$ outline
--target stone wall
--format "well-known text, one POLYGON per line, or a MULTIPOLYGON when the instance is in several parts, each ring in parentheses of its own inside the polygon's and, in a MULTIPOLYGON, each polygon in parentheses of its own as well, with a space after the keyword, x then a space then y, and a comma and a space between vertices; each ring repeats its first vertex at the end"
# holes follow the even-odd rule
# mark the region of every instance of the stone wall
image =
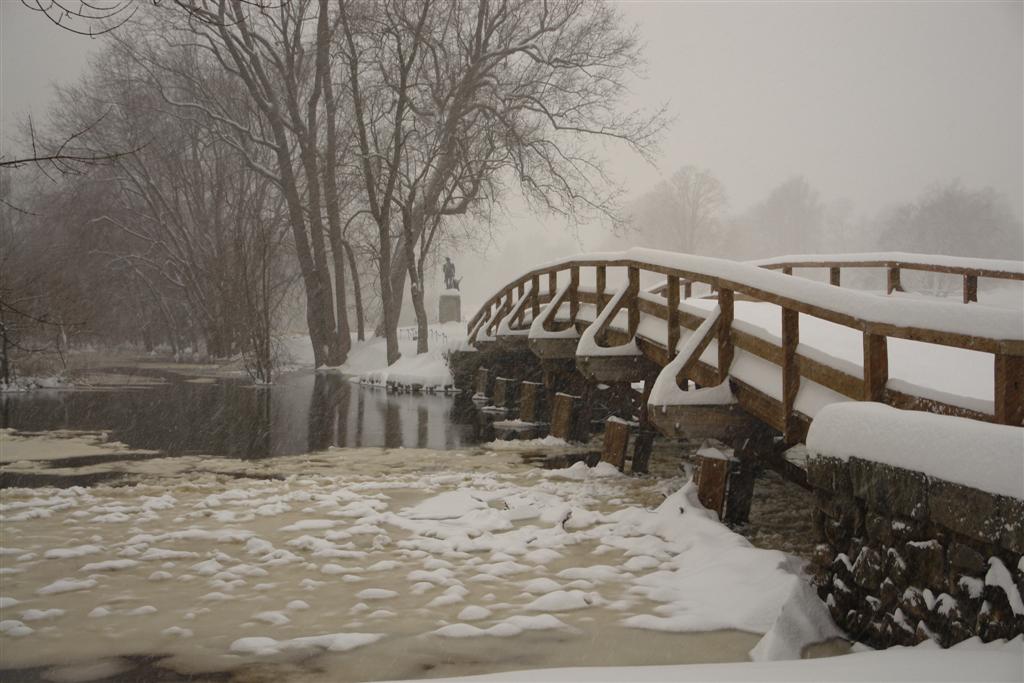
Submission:
POLYGON ((945 647, 976 635, 987 641, 1024 634, 1024 560, 1024 501, 977 490, 903 469, 856 458, 846 460, 817 456, 808 462, 808 481, 814 487, 816 502, 814 526, 819 539, 815 560, 815 581, 836 622, 851 636, 874 647, 915 644, 930 638, 945 647))

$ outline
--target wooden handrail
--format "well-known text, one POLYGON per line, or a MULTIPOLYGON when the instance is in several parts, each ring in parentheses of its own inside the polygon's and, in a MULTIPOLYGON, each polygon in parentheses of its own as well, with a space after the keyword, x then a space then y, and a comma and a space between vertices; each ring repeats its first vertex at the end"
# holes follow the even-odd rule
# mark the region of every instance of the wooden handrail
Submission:
MULTIPOLYGON (((808 302, 788 293, 783 285, 788 278, 780 274, 770 289, 745 283, 735 279, 626 258, 599 260, 582 258, 568 260, 531 271, 513 281, 489 299, 467 324, 470 330, 492 305, 521 283, 528 281, 535 275, 554 274, 562 271, 597 266, 631 268, 706 284, 718 290, 727 289, 755 300, 768 302, 867 333, 1013 356, 1024 356, 1024 323, 1011 322, 1016 332, 1009 336, 998 336, 967 329, 984 327, 984 317, 967 309, 946 321, 950 329, 939 330, 904 324, 907 310, 923 310, 938 303, 913 301, 892 302, 874 295, 854 290, 841 290, 847 299, 856 299, 863 309, 855 315, 817 302, 808 302)), ((829 284, 802 281, 809 285, 829 289, 829 284)), ((735 264, 717 259, 701 259, 714 262, 735 264)))
MULTIPOLYGON (((835 270, 852 262, 788 262, 754 266, 698 257, 677 258, 682 268, 660 253, 632 250, 626 253, 569 259, 528 272, 492 296, 468 323, 474 339, 481 328, 490 333, 512 309, 525 314, 527 297, 534 312, 555 293, 540 295, 536 290, 542 276, 547 273, 550 286, 556 282, 558 272, 569 270, 569 288, 552 306, 568 299, 574 323, 581 303, 596 303, 599 313, 607 303, 605 272, 608 267, 627 268, 629 299, 618 303, 629 310, 627 337, 634 337, 642 312, 667 321, 665 363, 673 357, 682 327, 693 329, 702 318, 680 309, 679 290, 682 283, 701 282, 715 290, 721 312, 716 330, 718 341, 718 365, 713 380, 722 381, 728 376, 734 345, 778 364, 783 374, 783 429, 788 441, 800 431, 790 420, 801 376, 851 397, 877 401, 903 394, 887 389, 888 373, 887 337, 893 337, 993 353, 995 373, 994 418, 1001 423, 1020 424, 1024 419, 1024 326, 1021 315, 964 310, 937 329, 902 324, 915 311, 935 310, 930 302, 896 301, 861 292, 846 290, 840 296, 827 284, 801 280, 800 287, 792 287, 793 278, 771 271, 793 267, 828 267, 833 285, 840 279, 835 270), (864 338, 863 374, 859 377, 798 353, 800 313, 859 330, 864 338), (733 322, 733 301, 736 296, 781 306, 783 318, 781 347, 736 328, 733 322), (639 289, 640 272, 661 274, 667 277, 662 298, 639 289), (582 291, 579 285, 580 268, 597 268, 597 291, 582 291), (967 328, 995 320, 997 333, 967 328)), ((938 402, 906 395, 905 402, 951 407, 938 402)), ((974 273, 998 272, 973 265, 974 273)), ((972 418, 981 415, 972 410, 962 410, 972 418)), ((1011 279, 1017 279, 1015 271, 1004 271, 1011 279)), ((965 275, 965 285, 977 275, 965 275)), ((919 270, 928 264, 910 263, 919 270)), ((877 262, 855 261, 857 265, 877 262)))

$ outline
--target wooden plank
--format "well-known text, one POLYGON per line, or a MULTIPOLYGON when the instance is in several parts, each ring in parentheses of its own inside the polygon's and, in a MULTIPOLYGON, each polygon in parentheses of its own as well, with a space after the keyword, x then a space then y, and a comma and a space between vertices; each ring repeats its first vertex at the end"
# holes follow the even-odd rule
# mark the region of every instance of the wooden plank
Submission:
POLYGON ((840 267, 829 267, 830 279, 830 284, 834 286, 840 286, 841 276, 841 271, 840 267))
POLYGON ((843 371, 798 353, 798 361, 801 376, 855 400, 861 400, 864 393, 863 377, 851 375, 843 371))
POLYGON ((720 289, 718 296, 720 311, 717 329, 718 347, 718 377, 720 383, 727 379, 733 356, 732 327, 734 311, 733 306, 733 291, 729 289, 720 289))
POLYGON ((606 267, 602 265, 596 268, 596 283, 597 305, 600 310, 605 304, 606 282, 606 267))
POLYGON ((995 413, 996 423, 1019 426, 1024 424, 1024 357, 1001 354, 996 354, 994 363, 995 379, 995 413))
POLYGON ((978 301, 978 297, 977 276, 964 274, 963 277, 963 303, 965 304, 978 301))
POLYGON ((684 285, 684 299, 689 299, 692 295, 692 282, 688 280, 684 285))
POLYGON ((629 424, 617 418, 609 418, 605 423, 601 461, 612 464, 621 470, 624 468, 629 436, 629 424))
POLYGON ((799 343, 799 313, 793 310, 782 308, 782 370, 784 439, 789 443, 797 443, 794 440, 796 433, 793 417, 795 401, 800 385, 800 368, 797 347, 799 343))
POLYGON ((669 359, 674 358, 680 336, 679 309, 679 280, 678 276, 668 276, 667 281, 667 348, 669 359))
POLYGON ((628 331, 631 337, 635 334, 639 325, 640 313, 637 300, 639 289, 639 268, 633 267, 628 268, 628 280, 627 307, 628 315, 628 331))
POLYGON ((782 267, 782 270, 783 274, 788 275, 792 275, 793 270, 792 266, 788 265, 782 267))
POLYGON ((638 297, 637 302, 637 306, 641 313, 663 320, 667 320, 668 316, 668 307, 666 303, 658 303, 642 297, 638 297))
POLYGON ((887 339, 885 336, 864 333, 863 338, 863 349, 864 387, 863 400, 867 401, 884 402, 885 388, 888 378, 887 339))
POLYGON ((735 329, 731 331, 734 346, 754 354, 777 365, 781 365, 783 361, 782 352, 781 348, 770 342, 752 334, 735 329))
POLYGON ((781 402, 753 387, 732 377, 730 382, 739 405, 743 410, 756 417, 764 423, 780 432, 784 431, 784 426, 782 418, 782 406, 781 402))
POLYGON ((986 422, 995 422, 994 415, 931 399, 914 396, 888 388, 885 393, 885 403, 894 407, 906 410, 916 410, 930 412, 937 414, 961 417, 986 422))

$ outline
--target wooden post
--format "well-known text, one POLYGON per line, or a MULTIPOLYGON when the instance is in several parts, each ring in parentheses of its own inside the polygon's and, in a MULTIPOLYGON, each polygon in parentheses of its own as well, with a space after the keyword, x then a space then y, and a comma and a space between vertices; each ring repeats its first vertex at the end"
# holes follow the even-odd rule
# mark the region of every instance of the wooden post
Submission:
POLYGON ((476 386, 476 396, 481 397, 486 397, 489 392, 489 369, 482 367, 477 369, 476 386))
POLYGON ((684 285, 684 294, 683 298, 686 299, 691 298, 692 294, 692 282, 686 281, 684 285))
POLYGON ((697 456, 697 472, 696 479, 698 499, 702 505, 722 517, 724 512, 730 465, 730 461, 727 455, 713 449, 707 449, 697 456))
POLYGON ((647 473, 655 435, 655 429, 651 423, 649 411, 649 403, 653 386, 657 378, 657 373, 645 378, 639 414, 639 429, 634 445, 634 449, 631 467, 631 472, 635 474, 640 473, 647 473))
POLYGON ((639 269, 631 266, 628 270, 628 333, 631 338, 635 335, 639 325, 639 319, 640 313, 638 305, 639 281, 639 269))
POLYGON ((679 277, 670 275, 667 279, 667 306, 668 310, 667 321, 667 333, 668 359, 670 360, 675 357, 680 335, 679 310, 679 277))
POLYGON ((606 280, 606 266, 596 266, 596 273, 597 305, 597 310, 599 311, 604 308, 605 302, 606 280))
POLYGON ((605 425, 601 460, 612 464, 621 470, 624 468, 629 435, 629 425, 625 421, 615 417, 611 417, 606 420, 605 425))
POLYGON ((788 275, 792 275, 792 270, 793 270, 791 266, 784 266, 782 269, 783 274, 788 275))
POLYGON ((1020 426, 1024 425, 1024 356, 1014 356, 999 353, 995 355, 994 365, 995 375, 995 413, 996 423, 1020 426))
POLYGON ((887 294, 891 294, 894 290, 900 292, 904 291, 901 284, 900 275, 900 269, 898 266, 888 267, 887 274, 887 294))
POLYGON ((540 308, 540 296, 539 292, 540 284, 540 279, 538 275, 533 275, 531 282, 532 291, 531 310, 532 318, 536 319, 539 314, 540 308))
POLYGON ((864 392, 863 400, 868 401, 883 402, 886 384, 888 379, 887 338, 883 335, 872 334, 865 332, 863 338, 864 392))
POLYGON ((782 312, 782 421, 784 426, 783 433, 785 441, 789 444, 794 443, 798 440, 797 432, 798 428, 794 411, 795 400, 800 386, 800 371, 797 350, 799 342, 799 312, 783 307, 782 312))
POLYGON ((552 403, 550 435, 567 441, 572 438, 574 405, 579 397, 563 393, 557 393, 552 403))
POLYGON ((570 319, 575 323, 578 313, 580 304, 578 295, 579 281, 579 266, 572 266, 570 270, 570 319))
POLYGON ((830 279, 830 284, 834 286, 840 286, 841 275, 841 271, 840 267, 829 267, 830 279))
POLYGON ((511 409, 515 404, 515 389, 516 383, 513 379, 501 377, 497 377, 494 383, 492 405, 498 408, 506 409, 511 409))
POLYGON ((728 377, 734 352, 731 332, 734 310, 733 312, 734 294, 732 290, 721 289, 718 294, 718 299, 720 310, 717 333, 718 343, 718 382, 724 382, 728 377))
POLYGON ((977 281, 977 275, 972 275, 964 274, 963 279, 963 303, 978 302, 977 281))
POLYGON ((519 410, 519 419, 525 422, 533 423, 537 422, 539 413, 542 394, 542 384, 535 382, 525 381, 521 383, 520 391, 519 410))
POLYGON ((520 283, 516 288, 516 299, 520 301, 523 297, 525 289, 525 283, 520 283))
POLYGON ((557 271, 550 271, 548 274, 548 285, 549 293, 552 299, 554 298, 557 291, 557 271))

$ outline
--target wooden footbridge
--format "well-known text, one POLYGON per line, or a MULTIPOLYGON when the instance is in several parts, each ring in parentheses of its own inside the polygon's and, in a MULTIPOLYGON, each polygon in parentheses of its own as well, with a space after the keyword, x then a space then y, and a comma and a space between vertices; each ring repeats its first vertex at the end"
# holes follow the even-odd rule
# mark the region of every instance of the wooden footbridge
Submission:
POLYGON ((530 350, 544 362, 570 363, 591 382, 606 385, 644 382, 642 419, 664 435, 733 438, 756 426, 774 429, 788 446, 803 441, 814 416, 823 406, 839 401, 874 401, 896 406, 1012 425, 1024 424, 1024 312, 978 302, 979 279, 1024 281, 1024 263, 910 254, 866 254, 794 257, 751 263, 636 248, 621 253, 585 255, 552 263, 515 278, 485 302, 468 324, 470 343, 479 350, 530 350), (938 298, 904 291, 901 274, 912 271, 959 277, 963 297, 938 298), (874 272, 882 275, 877 292, 842 287, 844 279, 863 279, 874 272), (828 271, 827 283, 800 276, 828 271), (618 275, 619 286, 609 287, 609 275, 618 275))

